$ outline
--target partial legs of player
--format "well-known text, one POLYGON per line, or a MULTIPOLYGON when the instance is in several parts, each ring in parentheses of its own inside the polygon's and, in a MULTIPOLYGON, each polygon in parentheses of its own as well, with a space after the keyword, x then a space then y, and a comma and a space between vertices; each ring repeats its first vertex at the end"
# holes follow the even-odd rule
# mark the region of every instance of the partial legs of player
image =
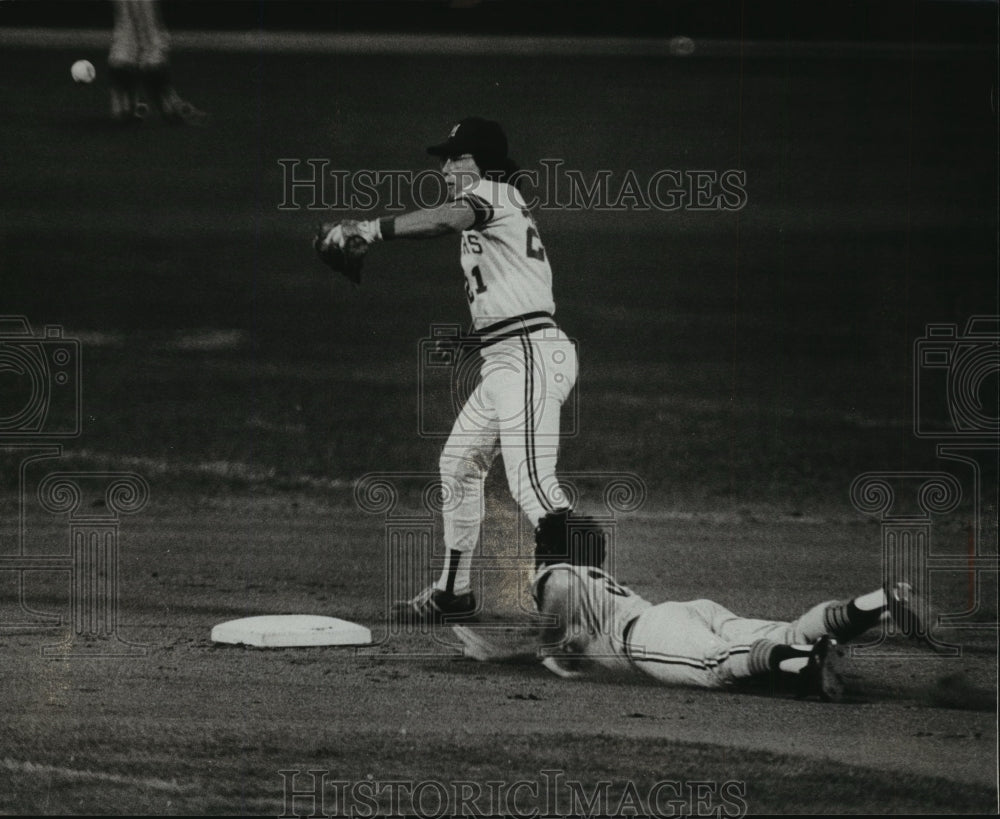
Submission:
POLYGON ((119 122, 127 122, 133 119, 142 119, 146 113, 145 108, 141 109, 139 95, 140 87, 139 76, 140 38, 135 26, 131 8, 132 3, 127 0, 113 0, 112 5, 114 17, 114 24, 108 60, 109 74, 111 85, 111 114, 113 119, 119 122))
POLYGON ((471 567, 473 554, 478 545, 485 510, 484 487, 487 474, 499 451, 499 426, 485 395, 481 381, 461 410, 439 459, 442 494, 441 498, 445 559, 440 578, 412 599, 396 603, 395 617, 401 621, 438 622, 450 617, 468 617, 477 611, 477 602, 471 586, 471 567))
POLYGON ((397 608, 397 615, 405 619, 440 620, 449 615, 463 616, 475 613, 477 605, 471 586, 471 564, 480 538, 485 509, 483 491, 487 475, 498 453, 502 453, 510 492, 534 528, 548 515, 566 514, 567 498, 556 477, 560 411, 576 381, 576 347, 558 331, 542 331, 494 344, 484 350, 481 380, 461 410, 439 460, 443 492, 443 533, 446 562, 434 586, 397 608))
POLYGON ((546 330, 532 336, 519 337, 514 343, 499 345, 497 352, 487 351, 483 371, 488 400, 495 409, 500 431, 500 443, 509 488, 519 506, 535 527, 547 515, 565 511, 571 505, 555 474, 560 441, 560 424, 562 407, 575 385, 577 374, 576 348, 559 330, 546 330))
POLYGON ((886 616, 900 610, 897 591, 881 589, 846 601, 828 601, 814 606, 797 619, 789 622, 763 620, 740 617, 714 601, 666 602, 652 607, 639 616, 625 635, 627 655, 639 669, 663 683, 719 687, 763 677, 778 679, 786 675, 799 687, 820 686, 817 692, 825 699, 837 699, 843 692, 843 683, 835 667, 839 652, 835 647, 838 642, 846 642, 874 627, 886 616))
POLYGON ((205 114, 180 97, 171 81, 169 57, 169 36, 160 16, 157 0, 113 0, 114 25, 108 59, 111 88, 111 113, 114 120, 124 123, 144 119, 150 107, 142 97, 146 96, 168 122, 198 124, 205 120, 205 114))

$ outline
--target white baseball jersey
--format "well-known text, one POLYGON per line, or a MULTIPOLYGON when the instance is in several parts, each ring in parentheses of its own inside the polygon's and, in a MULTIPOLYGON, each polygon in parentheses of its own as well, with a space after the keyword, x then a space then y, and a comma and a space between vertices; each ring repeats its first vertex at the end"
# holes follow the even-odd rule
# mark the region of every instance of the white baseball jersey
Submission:
POLYGON ((561 644, 569 653, 580 654, 602 666, 615 670, 629 669, 632 665, 626 654, 624 632, 627 625, 652 604, 626 587, 619 584, 603 570, 587 566, 575 566, 563 563, 547 567, 541 570, 535 580, 533 592, 543 612, 545 588, 550 583, 566 584, 567 608, 561 613, 565 619, 561 644))
POLYGON ((506 319, 539 312, 554 313, 551 269, 535 223, 520 194, 511 184, 480 179, 456 194, 456 201, 466 201, 472 208, 476 217, 473 226, 462 233, 461 262, 466 279, 466 294, 469 301, 474 328, 478 330, 506 319))

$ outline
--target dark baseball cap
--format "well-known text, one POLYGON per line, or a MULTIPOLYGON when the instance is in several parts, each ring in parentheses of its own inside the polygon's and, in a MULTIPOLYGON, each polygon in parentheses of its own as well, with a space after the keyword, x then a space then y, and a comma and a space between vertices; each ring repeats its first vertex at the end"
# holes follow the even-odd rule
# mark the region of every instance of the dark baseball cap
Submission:
POLYGON ((452 128, 445 142, 428 147, 427 151, 430 155, 442 158, 456 157, 465 154, 472 154, 478 161, 497 162, 507 158, 508 146, 507 139, 499 123, 478 117, 469 117, 462 120, 452 128))

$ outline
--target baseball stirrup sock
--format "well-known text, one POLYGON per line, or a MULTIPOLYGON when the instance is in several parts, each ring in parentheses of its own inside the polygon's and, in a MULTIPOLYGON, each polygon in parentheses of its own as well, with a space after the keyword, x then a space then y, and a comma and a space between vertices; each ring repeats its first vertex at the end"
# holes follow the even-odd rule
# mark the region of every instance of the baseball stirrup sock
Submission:
POLYGON ((846 641, 856 637, 878 624, 887 608, 888 603, 884 591, 881 590, 844 602, 830 604, 824 613, 824 624, 829 634, 840 640, 846 641))
POLYGON ((471 583, 471 573, 472 551, 465 552, 449 548, 441 576, 435 585, 438 589, 454 594, 461 594, 469 591, 471 583))
POLYGON ((754 642, 748 647, 740 647, 732 649, 726 663, 734 678, 741 679, 760 676, 769 673, 771 669, 770 658, 772 651, 780 645, 772 640, 761 639, 754 642))
POLYGON ((751 673, 756 674, 768 673, 778 670, 778 663, 789 656, 788 646, 768 640, 757 640, 751 647, 749 657, 749 666, 751 673))

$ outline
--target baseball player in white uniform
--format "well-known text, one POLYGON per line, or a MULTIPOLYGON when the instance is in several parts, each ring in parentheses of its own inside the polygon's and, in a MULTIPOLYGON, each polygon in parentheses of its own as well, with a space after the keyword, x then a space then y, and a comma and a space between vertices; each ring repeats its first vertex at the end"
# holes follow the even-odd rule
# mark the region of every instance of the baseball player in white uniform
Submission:
POLYGON ((501 452, 510 492, 535 527, 545 519, 563 521, 570 510, 556 474, 561 409, 577 379, 576 345, 555 324, 551 265, 536 224, 511 177, 518 170, 508 155, 507 139, 499 123, 472 116, 454 125, 445 141, 427 150, 441 160, 450 199, 440 207, 364 222, 345 221, 331 227, 324 241, 342 243, 359 236, 366 243, 404 238, 422 239, 461 233, 461 262, 473 328, 472 339, 481 359, 480 380, 457 417, 440 458, 440 473, 444 491, 443 535, 447 558, 437 582, 397 608, 399 618, 434 623, 448 616, 467 616, 476 613, 477 604, 471 585, 471 561, 479 540, 484 510, 483 489, 488 470, 501 452))
POLYGON ((925 638, 933 615, 911 586, 904 582, 847 600, 819 603, 792 622, 742 618, 712 600, 668 601, 655 605, 619 583, 602 569, 605 553, 605 534, 593 519, 574 517, 570 536, 561 545, 543 538, 536 552, 536 572, 532 591, 543 625, 540 642, 528 651, 522 641, 511 646, 462 626, 453 627, 469 656, 482 661, 523 660, 542 655, 544 667, 562 677, 580 677, 595 667, 614 672, 641 672, 664 684, 722 688, 750 682, 766 682, 774 690, 835 701, 843 698, 847 687, 842 673, 844 653, 837 644, 857 637, 890 617, 903 632, 925 638))
POLYGON ((638 670, 666 684, 719 688, 754 679, 788 680, 800 696, 817 695, 826 700, 841 699, 845 686, 837 666, 841 656, 835 644, 851 640, 879 624, 884 617, 892 617, 907 629, 926 634, 926 606, 909 584, 904 582, 844 601, 827 601, 814 606, 793 622, 743 618, 711 600, 669 601, 654 605, 603 572, 604 546, 602 534, 591 535, 585 548, 575 536, 566 550, 539 548, 536 556, 538 565, 532 590, 539 612, 551 622, 542 637, 547 668, 562 676, 577 676, 591 663, 612 671, 638 670))
POLYGON ((207 117, 204 113, 180 97, 171 81, 169 58, 170 39, 161 17, 157 0, 112 0, 114 15, 114 25, 108 58, 109 74, 111 85, 111 113, 114 120, 125 124, 143 119, 148 111, 148 105, 142 98, 143 92, 167 121, 176 123, 199 124, 207 117))

